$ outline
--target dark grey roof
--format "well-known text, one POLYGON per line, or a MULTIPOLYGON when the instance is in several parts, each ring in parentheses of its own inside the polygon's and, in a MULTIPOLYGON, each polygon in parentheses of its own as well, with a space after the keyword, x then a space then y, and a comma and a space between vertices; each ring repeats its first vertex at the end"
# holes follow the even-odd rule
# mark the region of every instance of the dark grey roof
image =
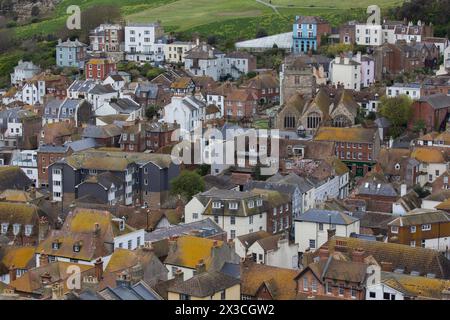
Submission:
POLYGON ((139 95, 143 92, 146 92, 149 98, 152 99, 156 99, 157 97, 158 92, 159 88, 157 84, 152 83, 148 82, 142 82, 140 83, 139 83, 136 89, 136 95, 140 96, 139 95))
POLYGON ((57 47, 70 47, 74 48, 79 47, 87 47, 87 45, 81 42, 77 39, 76 39, 73 41, 72 41, 69 39, 64 42, 61 42, 57 44, 57 47))
POLYGON ((97 138, 101 139, 104 138, 108 138, 116 136, 119 136, 122 132, 121 128, 114 124, 110 124, 112 125, 98 126, 90 125, 85 128, 83 132, 82 136, 86 138, 97 138))
POLYGON ((67 152, 68 148, 68 146, 66 145, 41 145, 38 150, 38 152, 49 153, 63 153, 67 152))
POLYGON ((342 212, 338 211, 329 210, 315 209, 310 209, 294 220, 299 221, 322 223, 329 223, 331 218, 331 224, 342 225, 349 225, 360 219, 348 215, 342 212))
POLYGON ((110 106, 120 113, 128 113, 133 112, 141 108, 139 104, 132 100, 128 98, 120 98, 118 99, 114 99, 109 102, 110 106))
POLYGON ((95 84, 96 83, 92 80, 76 80, 70 85, 69 90, 70 91, 86 92, 90 90, 95 84))
POLYGON ((255 188, 280 191, 278 192, 288 194, 292 195, 295 191, 297 187, 295 184, 286 184, 273 182, 261 181, 251 181, 244 185, 244 191, 249 191, 255 188))
POLYGON ((158 229, 152 232, 145 234, 145 241, 154 242, 170 238, 172 236, 189 234, 193 231, 199 231, 200 233, 196 234, 196 236, 203 237, 210 237, 225 232, 218 225, 214 223, 211 219, 208 218, 203 220, 193 222, 185 224, 174 225, 167 228, 162 229, 158 229))
POLYGON ((206 190, 210 189, 214 187, 224 189, 232 189, 237 187, 237 185, 231 182, 231 176, 227 176, 223 175, 219 176, 210 175, 206 175, 203 179, 205 183, 205 188, 206 190))
POLYGON ((70 118, 74 117, 76 110, 81 104, 85 102, 85 100, 79 99, 65 99, 61 105, 60 108, 59 118, 70 118), (69 110, 72 110, 72 113, 69 112, 69 110))
POLYGON ((197 275, 183 282, 179 281, 173 283, 169 286, 168 291, 173 292, 190 295, 196 297, 206 297, 211 296, 218 292, 239 284, 240 280, 226 274, 219 272, 214 271, 210 272, 204 272, 197 275))
POLYGON ((277 174, 266 180, 268 182, 282 184, 286 184, 297 185, 301 191, 303 193, 304 193, 314 188, 314 186, 312 182, 305 178, 294 173, 291 173, 286 176, 282 176, 281 174, 277 174))
POLYGON ((324 19, 320 17, 316 16, 296 16, 296 18, 295 22, 298 24, 312 24, 325 23, 328 22, 324 19))
POLYGON ((439 109, 446 108, 450 107, 450 96, 448 96, 444 94, 434 94, 436 95, 425 96, 420 98, 419 101, 422 102, 426 102, 431 105, 434 109, 439 109))
POLYGON ((108 287, 103 290, 99 293, 101 296, 107 300, 161 300, 161 297, 152 289, 142 281, 141 281, 132 286, 124 284, 120 284, 114 288, 108 287))
POLYGON ((89 94, 103 94, 116 93, 117 91, 113 89, 110 85, 101 85, 97 84, 88 91, 89 94))
POLYGON ((227 262, 223 265, 223 266, 220 272, 228 275, 235 278, 240 279, 240 264, 235 264, 227 262))
POLYGON ((360 185, 357 189, 358 194, 371 195, 378 195, 395 197, 399 195, 398 194, 394 187, 393 187, 391 183, 387 183, 382 181, 376 180, 374 181, 366 181, 360 185))
POLYGON ((83 139, 71 142, 67 144, 74 152, 76 152, 88 149, 97 147, 98 145, 95 139, 91 138, 85 138, 83 139))

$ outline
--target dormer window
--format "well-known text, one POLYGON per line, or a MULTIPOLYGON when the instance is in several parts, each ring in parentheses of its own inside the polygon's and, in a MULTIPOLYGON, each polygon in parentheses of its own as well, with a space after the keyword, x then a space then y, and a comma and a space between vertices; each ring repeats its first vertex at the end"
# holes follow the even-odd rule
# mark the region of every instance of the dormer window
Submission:
POLYGON ((19 224, 14 224, 13 227, 13 233, 15 236, 19 234, 20 230, 20 226, 22 225, 19 224))
POLYGON ((397 170, 400 170, 400 164, 397 163, 395 166, 396 171, 397 170))
POLYGON ((54 240, 56 241, 52 242, 52 249, 54 250, 58 250, 60 248, 61 244, 58 240, 54 240))
POLYGON ((262 206, 262 202, 263 203, 262 199, 258 199, 257 201, 257 205, 258 207, 262 206))
POLYGON ((119 222, 119 229, 120 231, 124 231, 125 229, 125 220, 123 219, 122 218, 119 222))
POLYGON ((254 201, 252 200, 250 201, 248 201, 248 207, 250 208, 254 208, 254 201))
POLYGON ((25 228, 25 236, 30 236, 32 234, 33 226, 34 225, 26 225, 25 228))
POLYGON ((234 202, 230 202, 229 205, 229 209, 232 210, 237 210, 238 208, 238 203, 234 202))
POLYGON ((391 231, 392 233, 396 233, 397 234, 399 230, 398 226, 391 226, 391 231))
POLYGON ((77 253, 80 252, 81 248, 81 244, 80 242, 76 242, 73 246, 73 251, 77 253))
POLYGON ((8 230, 9 223, 2 223, 1 226, 1 232, 2 234, 6 234, 8 230))
POLYGON ((221 202, 215 201, 214 201, 212 205, 213 209, 220 209, 221 207, 221 202))

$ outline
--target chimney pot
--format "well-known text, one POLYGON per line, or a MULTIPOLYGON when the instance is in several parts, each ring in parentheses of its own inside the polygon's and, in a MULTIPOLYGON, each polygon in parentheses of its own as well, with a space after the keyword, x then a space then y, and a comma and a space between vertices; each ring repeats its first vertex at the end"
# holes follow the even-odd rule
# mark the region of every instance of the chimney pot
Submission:
POLYGON ((101 258, 99 258, 95 261, 94 266, 95 264, 95 275, 98 280, 99 281, 103 279, 103 262, 101 258))

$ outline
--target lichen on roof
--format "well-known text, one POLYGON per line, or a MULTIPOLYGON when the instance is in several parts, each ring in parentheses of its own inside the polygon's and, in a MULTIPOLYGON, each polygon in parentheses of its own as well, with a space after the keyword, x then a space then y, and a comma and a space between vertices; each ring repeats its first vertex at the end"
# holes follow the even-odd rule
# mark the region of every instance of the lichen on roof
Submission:
POLYGON ((34 259, 35 247, 29 246, 23 247, 8 247, 4 256, 1 262, 9 268, 13 267, 20 269, 27 269, 32 263, 34 259))
POLYGON ((223 245, 223 241, 214 240, 192 236, 182 236, 177 239, 176 244, 176 250, 168 255, 165 264, 170 264, 178 266, 183 267, 195 269, 201 258, 203 260, 207 269, 210 267, 212 260, 212 249, 216 241, 217 241, 217 246, 221 247, 223 245))
POLYGON ((446 163, 443 152, 441 150, 433 148, 419 147, 420 148, 415 148, 413 152, 411 153, 411 157, 421 162, 430 163, 446 163))

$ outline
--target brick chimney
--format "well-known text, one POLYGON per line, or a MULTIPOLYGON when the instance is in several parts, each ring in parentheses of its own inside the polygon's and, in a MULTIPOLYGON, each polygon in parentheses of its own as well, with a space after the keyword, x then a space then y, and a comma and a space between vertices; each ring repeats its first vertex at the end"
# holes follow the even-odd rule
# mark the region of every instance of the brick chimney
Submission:
POLYGON ((319 259, 322 260, 327 260, 329 257, 329 251, 328 247, 324 246, 322 246, 321 248, 320 246, 319 253, 319 259))
POLYGON ((336 233, 336 229, 330 229, 332 228, 328 229, 327 230, 327 237, 329 241, 332 237, 334 237, 336 233))
POLYGON ((101 258, 99 258, 95 261, 94 266, 95 264, 95 276, 98 280, 99 281, 103 279, 103 262, 101 258))
POLYGON ((15 280, 16 280, 17 273, 16 269, 14 265, 11 265, 9 269, 9 274, 10 282, 14 281, 15 280))
POLYGON ((177 269, 174 274, 174 278, 176 279, 180 279, 183 280, 184 278, 184 274, 182 270, 181 269, 177 269))
POLYGON ((94 232, 95 236, 99 236, 100 234, 101 229, 99 223, 96 222, 94 225, 94 232))
POLYGON ((380 263, 382 271, 389 272, 393 272, 393 266, 392 262, 385 262, 383 261, 380 263))
POLYGON ((47 285, 51 283, 51 278, 52 278, 50 274, 48 273, 50 272, 46 272, 40 275, 41 279, 41 282, 44 286, 47 285))
POLYGON ((197 274, 202 274, 200 273, 206 272, 206 266, 203 259, 200 259, 197 265, 196 266, 196 270, 197 274))
POLYGON ((48 256, 43 252, 42 251, 39 257, 39 266, 44 266, 48 264, 49 263, 48 256))
POLYGON ((364 255, 365 251, 361 248, 358 248, 352 251, 352 261, 355 262, 360 262, 360 263, 364 262, 364 255))

